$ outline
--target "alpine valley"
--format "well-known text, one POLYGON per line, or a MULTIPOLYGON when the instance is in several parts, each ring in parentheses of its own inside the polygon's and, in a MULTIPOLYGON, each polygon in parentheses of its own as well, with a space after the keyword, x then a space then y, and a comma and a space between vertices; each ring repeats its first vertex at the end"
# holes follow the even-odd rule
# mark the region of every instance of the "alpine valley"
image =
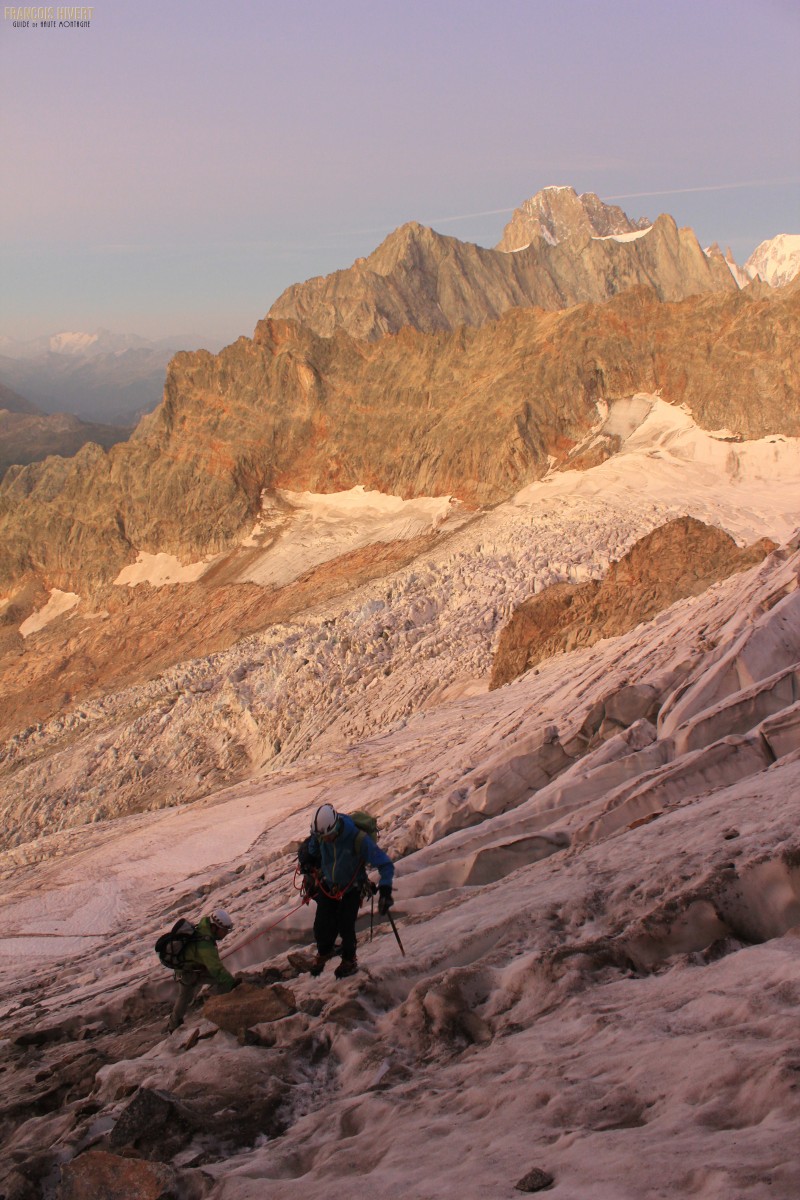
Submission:
MULTIPOLYGON (((800 1187, 795 1135, 800 1112, 800 371, 800 237, 784 233, 761 244, 743 267, 663 214, 651 223, 569 188, 546 188, 515 211, 496 249, 479 248, 411 222, 350 268, 289 287, 253 331, 219 352, 181 351, 168 363, 162 401, 125 440, 89 441, 72 455, 10 465, 0 483, 0 874, 4 887, 0 956, 0 1200, 298 1200, 357 1190, 380 1200, 472 1200, 545 1190, 565 1200, 796 1200, 800 1187), (380 843, 393 859, 396 930, 366 906, 359 920, 359 972, 343 980, 297 972, 298 953, 311 948, 313 912, 296 891, 295 852, 317 804, 375 815, 380 843), (151 950, 160 932, 221 905, 235 920, 222 957, 244 982, 230 995, 201 1000, 175 1034, 165 1030, 174 984, 151 950)), ((40 421, 20 371, 0 395, 10 421, 40 421)))

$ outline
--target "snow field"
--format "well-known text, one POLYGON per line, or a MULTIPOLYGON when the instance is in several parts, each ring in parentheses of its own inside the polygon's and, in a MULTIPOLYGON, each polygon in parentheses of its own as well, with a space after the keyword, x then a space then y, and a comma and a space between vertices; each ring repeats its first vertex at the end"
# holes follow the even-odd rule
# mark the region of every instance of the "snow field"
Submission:
MULTIPOLYGON (((800 1115, 796 1026, 800 956, 799 722, 797 704, 800 552, 788 548, 618 638, 551 660, 505 688, 424 709, 359 741, 270 769, 189 806, 61 832, 31 847, 37 865, 24 866, 25 846, 4 856, 5 870, 15 861, 0 947, 0 1011, 12 1027, 101 1028, 111 1051, 93 1076, 94 1115, 82 1117, 73 1104, 23 1125, 13 1149, 51 1144, 64 1160, 114 1126, 139 1088, 157 1089, 192 1107, 199 1125, 183 1135, 165 1121, 162 1152, 213 1200, 304 1197, 348 1186, 385 1200, 515 1196, 514 1182, 535 1165, 554 1174, 553 1195, 631 1200, 646 1196, 794 1200, 800 1180, 792 1133, 800 1115), (323 796, 344 810, 366 806, 380 818, 382 842, 397 861, 396 912, 406 952, 403 959, 384 921, 371 944, 362 918, 359 975, 335 986, 329 974, 286 981, 297 1011, 258 1028, 259 1044, 243 1045, 197 1013, 174 1039, 162 1034, 171 983, 153 960, 151 944, 172 920, 224 903, 237 923, 227 963, 252 978, 310 942, 311 910, 298 906, 292 883, 292 852, 323 796), (631 723, 604 739, 580 742, 588 713, 599 704, 616 713, 624 693, 631 723), (636 718, 632 700, 654 694, 658 719, 636 718)), ((431 557, 391 582, 405 599, 436 595, 431 557)), ((348 611, 365 624, 387 616, 372 585, 348 611)), ((480 531, 482 547, 497 547, 503 514, 494 511, 480 531)), ((306 632, 326 646, 332 630, 323 614, 306 632)), ((199 706, 214 701, 206 679, 190 676, 199 706)), ((574 501, 555 498, 562 514, 574 501)))

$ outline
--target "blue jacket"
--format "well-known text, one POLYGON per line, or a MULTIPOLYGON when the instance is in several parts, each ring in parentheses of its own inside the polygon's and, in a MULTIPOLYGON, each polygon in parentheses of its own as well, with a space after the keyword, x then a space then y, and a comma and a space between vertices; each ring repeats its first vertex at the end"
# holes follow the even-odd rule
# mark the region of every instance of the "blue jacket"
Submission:
POLYGON ((326 842, 312 834, 309 840, 309 852, 320 855, 322 875, 327 884, 339 889, 348 890, 350 886, 357 886, 361 875, 368 865, 379 869, 379 886, 391 886, 394 872, 393 864, 385 852, 366 834, 362 835, 358 852, 355 843, 360 831, 350 817, 339 813, 340 831, 334 841, 326 842))

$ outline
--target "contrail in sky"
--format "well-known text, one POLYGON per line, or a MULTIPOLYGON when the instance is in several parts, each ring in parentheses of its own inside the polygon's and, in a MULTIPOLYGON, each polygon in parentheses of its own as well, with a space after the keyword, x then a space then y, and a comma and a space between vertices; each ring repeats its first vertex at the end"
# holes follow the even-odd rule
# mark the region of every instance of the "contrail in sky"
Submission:
POLYGON ((754 181, 716 185, 708 185, 662 191, 654 191, 620 194, 605 197, 610 200, 673 195, 760 187, 796 185, 799 180, 767 180, 765 181, 754 181))

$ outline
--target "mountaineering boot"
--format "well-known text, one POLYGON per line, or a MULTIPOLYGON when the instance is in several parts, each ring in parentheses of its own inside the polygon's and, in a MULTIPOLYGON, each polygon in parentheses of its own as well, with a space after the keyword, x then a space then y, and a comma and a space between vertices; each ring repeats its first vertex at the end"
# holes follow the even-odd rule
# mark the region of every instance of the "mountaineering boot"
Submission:
POLYGON ((318 976, 323 972, 325 965, 332 955, 328 954, 323 955, 318 953, 312 962, 309 968, 309 971, 312 976, 318 976))
POLYGON ((183 1019, 181 1018, 176 1021, 171 1015, 167 1023, 167 1031, 169 1035, 176 1031, 179 1027, 183 1025, 183 1019))
POLYGON ((340 963, 334 971, 335 977, 340 979, 352 975, 358 970, 358 966, 356 958, 349 959, 343 957, 340 963))

